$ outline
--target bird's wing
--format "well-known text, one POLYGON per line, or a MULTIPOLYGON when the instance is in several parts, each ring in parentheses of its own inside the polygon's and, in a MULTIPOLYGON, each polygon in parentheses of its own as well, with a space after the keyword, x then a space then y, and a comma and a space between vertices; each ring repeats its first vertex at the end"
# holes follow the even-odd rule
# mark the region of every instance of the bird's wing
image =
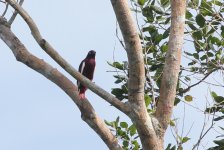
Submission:
MULTIPOLYGON (((79 67, 79 71, 82 75, 83 73, 83 71, 85 67, 85 61, 84 60, 80 63, 79 67)), ((78 89, 80 86, 80 82, 78 80, 77 83, 78 89)))
POLYGON ((83 73, 83 71, 85 67, 85 61, 82 61, 79 67, 79 71, 82 75, 83 73))

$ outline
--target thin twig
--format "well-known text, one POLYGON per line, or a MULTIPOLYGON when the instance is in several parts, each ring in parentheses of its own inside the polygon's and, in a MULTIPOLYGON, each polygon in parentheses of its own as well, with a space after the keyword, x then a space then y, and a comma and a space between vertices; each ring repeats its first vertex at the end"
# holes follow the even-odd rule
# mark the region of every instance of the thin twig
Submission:
POLYGON ((185 104, 184 105, 184 110, 183 114, 184 112, 183 117, 183 121, 182 126, 181 137, 183 137, 183 135, 185 124, 185 117, 186 113, 185 104))
POLYGON ((118 22, 116 20, 116 36, 118 40, 124 49, 126 50, 126 48, 123 41, 120 39, 118 32, 118 22))
POLYGON ((217 70, 217 69, 218 68, 214 69, 207 73, 201 80, 194 84, 193 84, 187 88, 176 94, 184 93, 188 92, 191 88, 199 84, 203 81, 211 74, 217 70))
MULTIPOLYGON (((8 24, 11 26, 16 17, 18 13, 16 10, 15 10, 13 14, 10 19, 9 18, 8 24)), ((19 5, 22 6, 22 5, 24 1, 25 0, 20 0, 19 5)))
POLYGON ((6 7, 2 15, 4 17, 7 12, 9 4, 7 2, 6 7))
POLYGON ((212 122, 209 128, 204 132, 206 124, 206 119, 205 121, 206 117, 205 115, 204 122, 200 136, 198 142, 193 146, 192 150, 196 149, 197 147, 197 150, 199 149, 199 146, 202 140, 213 127, 215 123, 214 124, 214 120, 215 112, 213 114, 212 122))

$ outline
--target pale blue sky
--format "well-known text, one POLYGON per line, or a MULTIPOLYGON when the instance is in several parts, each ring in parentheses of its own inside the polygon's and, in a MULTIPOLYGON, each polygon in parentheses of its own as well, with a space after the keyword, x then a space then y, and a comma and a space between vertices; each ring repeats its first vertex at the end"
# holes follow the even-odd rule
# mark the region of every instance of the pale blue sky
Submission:
MULTIPOLYGON (((94 131, 84 122, 80 119, 80 113, 78 109, 65 93, 51 82, 41 75, 22 64, 16 61, 12 53, 0 39, 0 68, 1 72, 0 85, 0 150, 73 150, 78 149, 87 150, 92 149, 101 150, 108 149, 102 141, 94 131)), ((45 0, 31 1, 25 0, 23 5, 37 24, 44 38, 48 40, 57 50, 60 54, 76 68, 90 49, 95 49, 97 53, 96 57, 97 63, 94 82, 109 91, 115 86, 113 83, 112 74, 105 71, 111 70, 106 61, 113 61, 113 51, 115 46, 115 59, 121 61, 127 59, 124 51, 117 41, 115 34, 116 23, 114 14, 109 0, 94 1, 90 0, 80 1, 67 0, 61 1, 45 0)), ((17 17, 12 27, 13 31, 21 40, 29 50, 32 53, 50 63, 59 70, 63 72, 71 79, 75 82, 77 82, 66 73, 46 54, 41 49, 33 39, 27 26, 21 18, 17 17)), ((88 90, 87 95, 97 112, 103 119, 114 120, 118 115, 122 115, 122 119, 128 119, 103 100, 88 90)), ((202 125, 200 122, 203 118, 203 114, 196 116, 196 110, 186 106, 186 111, 191 114, 186 116, 186 134, 193 121, 195 125, 189 135, 197 138, 202 125)), ((170 132, 168 132, 166 143, 173 141, 170 132)), ((183 111, 183 104, 178 111, 177 115, 181 117, 183 111)), ((205 95, 199 95, 199 101, 201 97, 205 98, 205 95)), ((189 142, 189 147, 193 144, 189 142)))

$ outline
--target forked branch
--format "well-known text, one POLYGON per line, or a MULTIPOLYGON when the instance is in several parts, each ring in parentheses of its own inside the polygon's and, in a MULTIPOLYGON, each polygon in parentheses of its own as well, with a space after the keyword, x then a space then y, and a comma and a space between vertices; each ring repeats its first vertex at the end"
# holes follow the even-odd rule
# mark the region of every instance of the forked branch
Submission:
POLYGON ((185 19, 186 1, 184 0, 171 0, 171 25, 168 48, 169 47, 168 51, 166 55, 165 65, 163 70, 163 74, 161 86, 160 91, 160 96, 157 107, 155 115, 156 116, 165 132, 169 124, 173 108, 175 98, 176 94, 176 89, 178 77, 180 69, 181 58, 181 54, 183 43, 185 19))
MULTIPOLYGON (((8 22, 10 26, 11 25, 15 19, 18 13, 16 10, 13 12, 13 14, 9 20, 8 22)), ((20 0, 19 3, 20 6, 22 6, 22 5, 24 1, 25 0, 20 0)))
POLYGON ((129 113, 130 109, 128 106, 123 103, 118 99, 103 89, 92 82, 81 74, 75 69, 62 57, 58 53, 41 35, 39 30, 32 18, 29 15, 15 0, 6 0, 21 16, 25 21, 28 25, 31 31, 34 38, 41 48, 55 61, 66 71, 72 76, 79 81, 84 85, 89 88, 89 89, 114 106, 121 111, 127 114, 129 113))
POLYGON ((144 95, 145 73, 144 61, 142 47, 137 28, 133 20, 129 5, 127 0, 111 0, 112 5, 120 28, 122 33, 128 58, 129 69, 128 90, 128 99, 130 104, 132 108, 132 111, 129 116, 132 120, 136 127, 144 150, 160 150, 163 146, 158 139, 153 125, 152 118, 148 114, 145 104, 144 95))
POLYGON ((0 16, 0 37, 12 51, 17 60, 23 63, 34 70, 38 72, 61 88, 75 103, 79 108, 81 112, 83 120, 98 134, 108 147, 109 148, 113 150, 120 150, 122 149, 118 142, 116 138, 111 132, 107 126, 104 122, 95 112, 95 111, 87 99, 83 100, 79 100, 79 96, 78 94, 77 87, 66 77, 60 72, 56 69, 54 68, 43 60, 38 58, 30 53, 28 51, 26 48, 20 41, 12 32, 9 27, 9 26, 10 25, 6 26, 7 22, 0 16))

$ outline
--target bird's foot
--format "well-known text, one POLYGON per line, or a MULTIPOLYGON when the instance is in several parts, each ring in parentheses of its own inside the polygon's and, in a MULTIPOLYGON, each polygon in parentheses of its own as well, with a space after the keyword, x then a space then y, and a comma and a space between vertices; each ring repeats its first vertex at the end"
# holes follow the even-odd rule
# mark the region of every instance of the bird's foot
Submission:
POLYGON ((80 94, 79 95, 80 99, 82 100, 86 99, 85 95, 86 94, 82 93, 80 94))

